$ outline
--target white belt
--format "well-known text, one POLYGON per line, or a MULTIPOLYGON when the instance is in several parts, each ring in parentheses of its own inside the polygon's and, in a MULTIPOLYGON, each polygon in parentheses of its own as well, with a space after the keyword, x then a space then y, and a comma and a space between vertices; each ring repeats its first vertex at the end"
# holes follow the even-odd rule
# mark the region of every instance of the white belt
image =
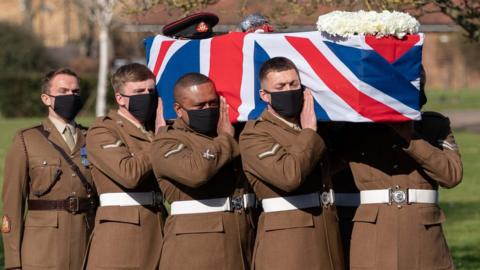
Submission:
POLYGON ((161 196, 159 192, 131 192, 127 193, 123 192, 117 192, 115 193, 104 193, 99 195, 100 206, 128 206, 151 205, 158 205, 163 202, 161 196))
POLYGON ((335 193, 335 205, 337 206, 350 207, 356 207, 360 205, 360 194, 358 193, 335 193))
POLYGON ((407 203, 407 204, 414 203, 438 203, 438 193, 436 190, 420 189, 410 189, 402 190, 397 188, 395 189, 384 189, 372 190, 360 191, 360 198, 361 204, 373 204, 386 203, 390 204, 394 203, 398 204, 407 203))
POLYGON ((255 207, 256 201, 255 194, 251 193, 247 193, 240 197, 226 197, 209 199, 197 200, 176 201, 171 204, 171 215, 190 214, 221 212, 239 210, 243 208, 255 207))
POLYGON ((309 208, 324 206, 333 205, 335 201, 335 197, 334 193, 332 189, 330 189, 329 192, 318 193, 318 192, 300 195, 281 197, 270 198, 262 200, 262 205, 264 212, 273 212, 293 210, 309 208))

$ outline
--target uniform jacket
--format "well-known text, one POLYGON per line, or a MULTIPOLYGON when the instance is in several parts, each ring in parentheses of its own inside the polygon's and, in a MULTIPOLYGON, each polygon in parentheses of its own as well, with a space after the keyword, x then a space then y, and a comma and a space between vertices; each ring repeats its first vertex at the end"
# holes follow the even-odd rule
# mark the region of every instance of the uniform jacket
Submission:
MULTIPOLYGON (((99 195, 103 193, 126 192, 153 192, 159 190, 152 168, 149 152, 152 140, 145 133, 115 111, 111 111, 106 117, 98 118, 89 130, 87 137, 87 147, 93 167, 92 172, 93 179, 99 195)), ((86 262, 86 269, 140 269, 145 270, 154 269, 158 266, 162 237, 162 211, 150 206, 107 206, 98 208, 96 217, 95 226, 86 262)))
MULTIPOLYGON (((267 198, 288 196, 326 191, 331 188, 328 161, 322 157, 325 151, 325 144, 321 137, 314 131, 310 129, 297 130, 291 127, 266 110, 258 120, 248 122, 240 137, 240 148, 245 173, 257 196, 261 200, 267 198)), ((335 207, 308 209, 262 213, 259 220, 253 260, 253 269, 343 269, 343 257, 335 207)))
POLYGON ((80 148, 85 145, 85 136, 86 130, 77 125, 77 142, 73 152, 69 149, 61 135, 48 118, 41 124, 43 125, 23 130, 17 133, 6 157, 3 191, 3 210, 4 214, 2 227, 5 262, 5 268, 21 267, 23 269, 80 269, 87 244, 90 230, 93 224, 87 224, 86 212, 74 214, 60 210, 31 210, 24 214, 27 207, 26 200, 64 200, 73 194, 83 199, 87 197, 86 190, 79 178, 70 168, 59 152, 52 146, 38 129, 42 129, 49 133, 48 139, 65 150, 80 169, 83 175, 91 182, 90 168, 82 164, 80 153, 80 148))
MULTIPOLYGON (((462 165, 459 152, 449 125, 449 119, 437 113, 424 113, 422 121, 415 124, 416 133, 410 143, 403 142, 389 126, 380 124, 362 124, 349 133, 355 135, 352 139, 352 144, 345 150, 349 153, 349 159, 356 185, 360 190, 383 189, 392 188, 437 189, 439 185, 448 188, 455 186, 462 180, 462 165)), ((440 225, 445 221, 445 215, 438 205, 421 203, 406 205, 394 205, 376 204, 360 205, 354 218, 354 226, 351 245, 350 261, 351 269, 409 269, 455 269, 440 225)))
MULTIPOLYGON (((172 126, 164 127, 156 137, 152 147, 153 167, 161 188, 168 204, 176 201, 210 199, 233 196, 237 198, 248 191, 248 185, 241 168, 239 156, 238 144, 232 136, 225 134, 212 138, 195 132, 191 129, 181 120, 176 120, 172 126)), ((169 216, 165 226, 165 235, 160 266, 161 270, 176 269, 249 269, 254 235, 250 210, 241 211, 192 214, 184 214, 169 216)))

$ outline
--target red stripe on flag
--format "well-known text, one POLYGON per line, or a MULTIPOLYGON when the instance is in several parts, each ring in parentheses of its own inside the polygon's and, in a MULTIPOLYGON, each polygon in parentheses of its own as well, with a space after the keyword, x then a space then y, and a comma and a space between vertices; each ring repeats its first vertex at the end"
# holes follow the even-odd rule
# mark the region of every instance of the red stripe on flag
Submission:
POLYGON ((161 45, 157 58, 153 71, 156 77, 157 75, 165 57, 168 50, 173 43, 175 41, 162 41, 161 45))
POLYGON ((218 93, 225 97, 230 107, 230 118, 231 122, 236 122, 239 115, 238 108, 241 103, 241 97, 240 92, 242 80, 243 68, 243 45, 245 34, 243 33, 230 33, 232 34, 215 37, 211 40, 210 57, 210 63, 209 76, 214 82, 218 93))
POLYGON ((351 107, 361 115, 376 122, 391 121, 407 121, 412 119, 407 117, 383 103, 380 102, 361 92, 354 86, 340 73, 316 47, 309 39, 294 37, 286 37, 287 41, 300 53, 312 68, 317 75, 326 85, 328 87, 351 107))
POLYGON ((372 35, 367 35, 365 38, 365 42, 380 55, 390 63, 392 63, 396 61, 420 41, 420 35, 406 35, 402 40, 392 36, 389 36, 378 38, 372 35))

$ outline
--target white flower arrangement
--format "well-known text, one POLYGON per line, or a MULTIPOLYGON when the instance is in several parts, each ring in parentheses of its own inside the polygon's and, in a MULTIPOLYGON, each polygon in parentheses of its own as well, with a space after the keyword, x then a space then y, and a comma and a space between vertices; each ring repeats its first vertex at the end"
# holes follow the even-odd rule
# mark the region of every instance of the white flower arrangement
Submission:
POLYGON ((394 11, 393 12, 387 11, 380 12, 372 11, 362 11, 355 12, 335 11, 319 16, 317 23, 317 27, 319 31, 327 33, 332 36, 349 37, 353 35, 364 35, 371 34, 376 36, 379 38, 385 36, 394 36, 400 39, 404 37, 405 35, 418 33, 420 24, 414 17, 406 13, 394 11))

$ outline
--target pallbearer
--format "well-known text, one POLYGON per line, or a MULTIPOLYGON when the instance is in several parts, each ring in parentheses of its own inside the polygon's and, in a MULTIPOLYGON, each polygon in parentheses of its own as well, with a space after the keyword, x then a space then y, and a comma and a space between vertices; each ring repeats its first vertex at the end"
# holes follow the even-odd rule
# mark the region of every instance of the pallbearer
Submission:
POLYGON ((160 269, 237 269, 242 270, 250 267, 253 238, 251 211, 255 204, 255 197, 253 193, 248 193, 249 187, 242 171, 237 142, 234 138, 234 129, 230 123, 227 103, 217 95, 214 83, 207 77, 201 74, 191 73, 185 75, 178 80, 174 88, 174 108, 178 117, 172 126, 162 128, 156 137, 151 150, 154 170, 167 202, 171 205, 171 215, 166 222, 160 269))
POLYGON ((288 58, 276 57, 265 62, 260 71, 261 88, 260 97, 269 105, 258 120, 248 122, 240 137, 240 146, 244 168, 249 181, 261 202, 264 212, 260 217, 255 248, 253 265, 255 269, 343 269, 343 258, 333 193, 330 181, 330 166, 325 154, 326 147, 323 139, 317 132, 317 121, 314 110, 314 102, 311 93, 302 86, 296 66, 288 58))

